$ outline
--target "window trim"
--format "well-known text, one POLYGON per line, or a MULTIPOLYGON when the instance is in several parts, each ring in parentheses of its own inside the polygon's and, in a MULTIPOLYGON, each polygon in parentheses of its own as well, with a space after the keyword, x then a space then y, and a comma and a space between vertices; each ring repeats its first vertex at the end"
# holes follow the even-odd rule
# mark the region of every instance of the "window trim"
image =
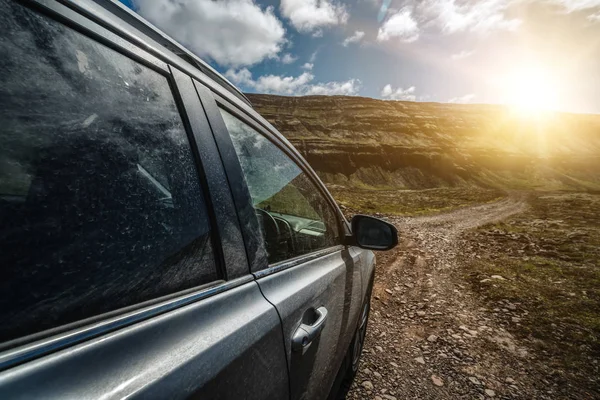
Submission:
POLYGON ((231 138, 220 112, 212 92, 198 81, 194 80, 197 95, 203 105, 206 116, 212 129, 212 136, 216 145, 224 170, 227 184, 235 206, 235 214, 237 218, 243 239, 241 242, 245 248, 248 265, 248 274, 264 268, 268 264, 267 255, 263 240, 256 235, 260 228, 241 166, 231 138))
POLYGON ((226 271, 227 265, 218 255, 223 251, 219 226, 213 219, 212 194, 205 180, 206 172, 196 152, 200 144, 193 140, 195 131, 189 122, 184 100, 170 66, 138 46, 129 42, 73 10, 53 0, 15 0, 17 4, 31 11, 74 30, 87 38, 104 46, 161 75, 166 81, 181 119, 198 177, 198 183, 202 192, 210 222, 211 236, 211 243, 215 257, 215 269, 218 279, 204 284, 137 303, 101 314, 16 338, 0 344, 0 371, 4 370, 84 341, 176 309, 246 283, 252 280, 252 276, 247 273, 228 280, 226 271))
POLYGON ((253 276, 257 279, 300 265, 304 264, 322 257, 344 250, 346 246, 342 244, 336 245, 321 249, 316 250, 312 252, 304 254, 285 260, 270 264, 264 269, 255 272, 253 276))
POLYGON ((226 281, 220 280, 134 305, 48 330, 19 338, 1 345, 7 348, 0 353, 0 372, 35 359, 109 333, 143 321, 178 309, 212 296, 229 290, 247 283, 254 279, 250 274, 237 279, 226 281), (44 336, 49 334, 53 336, 44 336))
POLYGON ((221 270, 223 280, 233 279, 249 274, 248 259, 244 244, 242 228, 237 216, 237 211, 229 185, 223 187, 222 183, 226 178, 226 167, 221 159, 210 122, 204 110, 204 105, 199 97, 192 77, 174 67, 170 66, 178 98, 181 102, 182 107, 181 112, 182 116, 189 125, 188 136, 198 170, 199 178, 202 182, 202 188, 205 193, 206 203, 214 234, 216 245, 214 250, 219 258, 217 268, 221 270), (225 210, 217 211, 216 204, 225 210), (204 168, 205 164, 210 164, 212 168, 204 168))

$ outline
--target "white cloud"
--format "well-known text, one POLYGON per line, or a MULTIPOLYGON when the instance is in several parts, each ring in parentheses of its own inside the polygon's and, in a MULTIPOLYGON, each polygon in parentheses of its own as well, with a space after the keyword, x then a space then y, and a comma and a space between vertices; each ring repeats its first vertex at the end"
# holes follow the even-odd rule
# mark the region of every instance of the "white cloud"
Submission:
POLYGON ((514 18, 507 18, 506 13, 507 9, 515 0, 482 0, 468 1, 446 0, 427 0, 416 3, 415 13, 419 15, 419 20, 428 26, 436 26, 442 33, 449 34, 467 31, 481 33, 488 33, 495 30, 501 30, 514 31, 520 26, 521 20, 514 18))
MULTIPOLYGON (((596 9, 600 8, 600 0, 547 0, 553 3, 563 7, 565 12, 569 13, 588 10, 596 9)), ((593 23, 600 23, 600 10, 594 10, 597 11, 587 16, 587 20, 593 23)))
POLYGON ((362 40, 365 34, 365 32, 361 31, 355 31, 354 34, 346 38, 342 43, 343 46, 346 47, 350 44, 352 43, 356 43, 362 40))
POLYGON ((448 103, 463 104, 471 103, 474 98, 475 98, 475 94, 470 93, 472 94, 467 94, 463 96, 457 97, 452 98, 447 101, 448 103))
POLYGON ((393 89, 391 85, 387 84, 382 90, 380 96, 385 99, 395 100, 416 101, 415 86, 412 86, 406 89, 399 88, 393 89))
POLYGON ((314 79, 314 75, 309 72, 305 72, 296 77, 290 76, 264 75, 254 80, 251 73, 248 69, 244 68, 238 71, 230 69, 224 75, 233 82, 255 90, 261 93, 267 93, 285 95, 354 95, 358 94, 360 87, 360 81, 356 79, 352 79, 340 82, 335 81, 323 83, 311 83, 314 79))
POLYGON ((320 47, 312 53, 309 59, 310 64, 311 63, 314 63, 316 60, 316 58, 320 49, 320 47))
POLYGON ((293 56, 289 53, 285 53, 281 58, 281 62, 284 64, 290 64, 296 61, 297 59, 298 58, 293 56))
POLYGON ((318 28, 332 26, 346 23, 348 19, 348 14, 345 7, 341 4, 336 3, 329 0, 281 0, 280 10, 283 16, 289 19, 292 25, 299 31, 305 33, 309 33, 316 30, 318 33, 318 28))
POLYGON ((252 80, 252 75, 250 71, 246 68, 243 68, 237 71, 230 69, 225 73, 226 78, 227 78, 232 82, 239 85, 252 80))
POLYGON ((285 42, 285 30, 281 22, 274 14, 272 6, 262 9, 252 0, 225 0, 221 1, 203 0, 134 0, 138 13, 174 38, 200 57, 207 57, 222 65, 235 67, 255 64, 266 58, 276 58, 285 42))
POLYGON ((305 92, 306 95, 357 95, 359 91, 360 87, 360 80, 356 79, 350 79, 350 80, 339 82, 336 81, 324 83, 319 83, 309 86, 305 92))
POLYGON ((261 76, 255 81, 249 81, 247 85, 253 87, 258 91, 262 93, 270 93, 291 95, 304 90, 308 83, 314 79, 314 75, 308 72, 305 72, 296 77, 289 76, 267 75, 261 76))
POLYGON ((474 51, 470 51, 464 50, 463 51, 451 55, 452 60, 458 60, 466 58, 470 56, 474 53, 474 51))
POLYGON ((410 9, 404 8, 394 14, 385 21, 379 29, 377 37, 377 41, 386 41, 393 38, 397 38, 405 42, 412 42, 418 39, 419 35, 419 29, 417 23, 413 17, 410 9))
POLYGON ((585 10, 593 8, 600 7, 600 0, 549 0, 552 2, 562 6, 565 8, 566 12, 570 13, 571 12, 585 10))
POLYGON ((595 23, 599 23, 600 21, 600 11, 597 12, 588 16, 587 18, 590 22, 595 23))
POLYGON ((313 69, 314 65, 313 63, 308 63, 308 62, 303 65, 302 66, 301 68, 306 70, 309 71, 313 69))

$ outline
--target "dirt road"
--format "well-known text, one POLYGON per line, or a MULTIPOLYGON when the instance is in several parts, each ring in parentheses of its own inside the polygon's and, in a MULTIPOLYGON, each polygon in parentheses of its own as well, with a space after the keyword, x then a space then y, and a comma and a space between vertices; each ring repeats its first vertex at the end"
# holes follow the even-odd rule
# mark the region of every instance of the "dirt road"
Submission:
POLYGON ((544 369, 543 358, 533 352, 505 329, 497 314, 517 315, 516 307, 507 301, 500 309, 488 310, 469 289, 459 273, 460 263, 466 257, 479 257, 476 253, 464 254, 467 242, 460 236, 464 231, 487 223, 494 222, 524 211, 527 207, 525 200, 516 196, 498 202, 470 207, 446 214, 424 217, 390 219, 398 226, 402 241, 395 251, 379 254, 369 330, 362 362, 355 384, 348 398, 389 399, 475 399, 479 398, 528 399, 544 399, 567 398, 572 396, 569 391, 554 384, 544 369))

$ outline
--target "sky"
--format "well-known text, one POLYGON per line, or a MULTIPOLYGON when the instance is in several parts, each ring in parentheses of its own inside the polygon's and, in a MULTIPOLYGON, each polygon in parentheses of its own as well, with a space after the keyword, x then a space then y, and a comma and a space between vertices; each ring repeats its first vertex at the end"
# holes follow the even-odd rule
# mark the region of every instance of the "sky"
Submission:
POLYGON ((530 109, 538 108, 587 113, 600 113, 600 0, 220 0, 121 0, 127 5, 207 62, 243 91, 287 95, 356 95, 389 100, 508 104, 530 109))

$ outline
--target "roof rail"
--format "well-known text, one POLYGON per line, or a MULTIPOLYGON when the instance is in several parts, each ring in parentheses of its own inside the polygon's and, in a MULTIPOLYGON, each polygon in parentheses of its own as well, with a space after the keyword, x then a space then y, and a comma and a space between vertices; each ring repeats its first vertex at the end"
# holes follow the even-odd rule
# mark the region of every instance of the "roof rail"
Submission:
POLYGON ((167 49, 179 57, 192 65, 246 103, 251 106, 249 99, 236 87, 211 66, 177 42, 172 38, 135 12, 117 0, 93 0, 98 5, 115 15, 167 49))

